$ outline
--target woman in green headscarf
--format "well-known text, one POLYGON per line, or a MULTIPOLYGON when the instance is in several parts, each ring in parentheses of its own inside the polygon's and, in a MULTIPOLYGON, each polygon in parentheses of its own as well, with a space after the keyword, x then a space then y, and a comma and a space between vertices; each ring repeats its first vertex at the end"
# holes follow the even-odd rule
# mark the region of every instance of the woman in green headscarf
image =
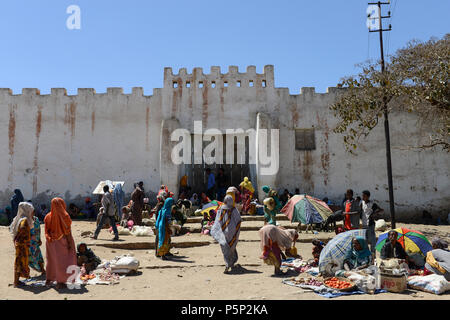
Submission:
POLYGON ((352 239, 352 246, 344 262, 344 268, 348 271, 354 269, 363 269, 367 267, 372 261, 372 256, 371 252, 368 247, 365 237, 356 237, 352 239))
POLYGON ((156 252, 157 257, 161 257, 163 260, 167 260, 167 256, 171 256, 170 251, 171 234, 170 223, 172 219, 171 213, 174 200, 170 197, 165 200, 163 208, 160 211, 155 225, 157 230, 157 239, 158 237, 156 252))
POLYGON ((264 201, 264 217, 268 224, 276 225, 276 216, 280 211, 282 207, 282 205, 279 199, 276 191, 272 189, 268 186, 263 186, 262 189, 267 195, 267 197, 264 201))

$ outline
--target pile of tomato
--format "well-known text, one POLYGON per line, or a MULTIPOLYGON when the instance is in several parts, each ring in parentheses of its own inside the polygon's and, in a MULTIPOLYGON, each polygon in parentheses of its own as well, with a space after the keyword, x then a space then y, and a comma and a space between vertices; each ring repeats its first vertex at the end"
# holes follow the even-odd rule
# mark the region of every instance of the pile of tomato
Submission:
POLYGON ((86 275, 80 276, 80 279, 83 281, 85 281, 93 279, 96 277, 94 274, 90 274, 92 275, 86 275))
POLYGON ((346 289, 347 289, 353 286, 352 284, 346 281, 340 280, 338 278, 334 277, 333 278, 326 280, 324 283, 328 286, 335 289, 341 289, 339 290, 346 289))

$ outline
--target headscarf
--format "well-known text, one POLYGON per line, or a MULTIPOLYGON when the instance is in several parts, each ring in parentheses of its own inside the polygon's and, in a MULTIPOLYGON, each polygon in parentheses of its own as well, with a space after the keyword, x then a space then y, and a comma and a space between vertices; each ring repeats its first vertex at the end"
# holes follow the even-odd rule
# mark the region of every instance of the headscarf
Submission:
POLYGON ((83 243, 79 243, 77 247, 77 255, 78 257, 82 256, 86 256, 88 258, 89 262, 95 261, 98 265, 99 263, 100 265, 101 261, 87 245, 86 243, 82 242, 83 243), (84 253, 82 255, 80 252, 80 248, 83 244, 84 245, 86 249, 84 253))
POLYGON ((172 206, 174 202, 173 198, 167 198, 164 203, 163 207, 158 214, 158 217, 155 225, 158 230, 158 236, 159 240, 158 247, 159 249, 163 244, 165 236, 165 227, 168 222, 171 218, 171 216, 172 206))
POLYGON ((233 206, 235 206, 236 200, 236 194, 233 192, 227 191, 226 196, 230 196, 233 200, 233 206))
POLYGON ((226 195, 224 199, 224 205, 223 203, 222 207, 227 210, 234 208, 234 200, 231 195, 226 195))
POLYGON ((233 201, 231 196, 226 196, 224 199, 224 204, 220 207, 218 212, 217 212, 214 224, 211 230, 211 234, 215 240, 219 242, 220 245, 230 249, 234 250, 239 239, 241 221, 241 217, 238 211, 233 205, 233 201))
POLYGON ((265 193, 269 193, 270 191, 270 187, 268 186, 263 186, 262 189, 265 193))
POLYGON ((51 202, 51 210, 46 216, 44 220, 45 226, 45 235, 48 242, 56 241, 67 235, 71 234, 71 227, 72 221, 69 215, 66 210, 66 205, 63 199, 59 198, 53 198, 51 202))
POLYGON ((356 237, 352 239, 352 241, 351 250, 348 255, 347 258, 352 263, 354 267, 356 267, 360 265, 363 265, 367 258, 371 256, 372 254, 368 247, 366 240, 364 237, 356 237), (353 241, 355 239, 358 241, 362 249, 358 251, 354 248, 353 241))
POLYGON ((443 240, 438 237, 433 237, 432 241, 432 245, 438 247, 435 249, 442 249, 446 250, 448 247, 448 243, 444 240, 443 240))
POLYGON ((124 192, 121 184, 117 184, 114 189, 113 194, 114 201, 116 204, 118 208, 121 208, 123 206, 124 202, 124 198, 125 194, 124 192))
POLYGON ((163 185, 162 184, 158 193, 158 195, 160 195, 164 192, 167 194, 169 194, 169 191, 167 186, 163 185))
POLYGON ((20 202, 18 206, 18 210, 17 214, 14 218, 9 228, 11 234, 13 238, 13 240, 16 236, 20 225, 23 220, 27 220, 30 229, 34 227, 34 222, 32 216, 33 210, 34 212, 34 208, 31 203, 25 202, 20 202))
POLYGON ((244 177, 244 181, 242 183, 241 181, 240 187, 241 187, 248 190, 252 193, 254 193, 255 190, 254 189, 251 182, 248 177, 244 177))
POLYGON ((25 201, 21 191, 20 189, 15 189, 14 191, 14 195, 12 196, 11 201, 12 215, 14 216, 17 214, 19 202, 20 203, 25 201))

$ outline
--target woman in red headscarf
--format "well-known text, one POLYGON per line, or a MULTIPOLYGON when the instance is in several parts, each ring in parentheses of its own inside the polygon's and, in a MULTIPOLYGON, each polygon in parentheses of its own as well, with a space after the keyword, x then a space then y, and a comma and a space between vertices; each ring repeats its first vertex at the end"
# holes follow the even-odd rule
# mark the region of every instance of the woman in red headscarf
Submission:
POLYGON ((63 199, 59 198, 53 198, 51 202, 51 210, 49 214, 47 214, 44 220, 45 224, 46 248, 47 265, 46 284, 49 285, 56 280, 58 289, 64 288, 69 277, 73 272, 68 271, 68 266, 77 266, 77 260, 74 241, 71 232, 71 226, 72 222, 69 215, 66 210, 66 205, 63 199))

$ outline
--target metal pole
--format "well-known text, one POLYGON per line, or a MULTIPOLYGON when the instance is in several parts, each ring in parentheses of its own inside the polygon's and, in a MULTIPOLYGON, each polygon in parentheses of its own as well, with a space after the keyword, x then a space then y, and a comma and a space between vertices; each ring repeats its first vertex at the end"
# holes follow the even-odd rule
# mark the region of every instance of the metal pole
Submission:
MULTIPOLYGON (((383 97, 384 117, 385 118, 384 123, 385 132, 386 148, 387 172, 388 178, 389 200, 390 206, 391 224, 391 228, 396 229, 395 210, 394 195, 393 188, 392 165, 391 157, 390 136, 389 124, 387 103, 386 102, 386 97, 383 97)), ((383 44, 383 31, 382 24, 381 3, 382 2, 378 1, 379 17, 379 32, 380 42, 381 64, 381 69, 383 74, 385 71, 385 66, 383 44)), ((385 86, 384 80, 382 85, 385 86)))

